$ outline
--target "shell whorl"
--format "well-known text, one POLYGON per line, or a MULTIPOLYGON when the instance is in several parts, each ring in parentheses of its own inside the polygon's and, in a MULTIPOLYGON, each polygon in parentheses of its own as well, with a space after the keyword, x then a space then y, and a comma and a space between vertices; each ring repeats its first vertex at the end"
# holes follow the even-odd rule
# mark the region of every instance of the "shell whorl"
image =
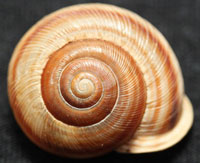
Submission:
POLYGON ((114 149, 134 137, 131 144, 138 148, 143 147, 149 136, 165 133, 174 127, 179 118, 179 114, 181 110, 184 90, 182 76, 178 63, 172 50, 164 38, 153 26, 137 15, 128 11, 111 5, 95 4, 87 4, 68 7, 55 12, 44 18, 31 28, 22 39, 16 48, 9 66, 8 88, 10 101, 13 111, 18 122, 23 130, 32 141, 42 148, 48 151, 59 155, 73 157, 89 157, 105 153, 114 149))
POLYGON ((109 126, 114 126, 113 122, 120 123, 116 126, 121 130, 119 125, 122 125, 121 128, 131 128, 140 122, 145 108, 146 94, 145 85, 142 74, 133 59, 124 50, 109 42, 91 39, 89 40, 82 40, 73 42, 68 44, 64 47, 52 54, 52 56, 49 60, 43 72, 41 85, 43 98, 48 110, 59 120, 67 124, 77 126, 82 126, 97 125, 98 123, 105 124, 109 126), (133 119, 131 127, 124 118, 120 119, 122 112, 124 117, 131 116, 130 119, 133 119), (123 124, 122 119, 127 125, 123 124), (129 113, 134 112, 134 115, 129 113))

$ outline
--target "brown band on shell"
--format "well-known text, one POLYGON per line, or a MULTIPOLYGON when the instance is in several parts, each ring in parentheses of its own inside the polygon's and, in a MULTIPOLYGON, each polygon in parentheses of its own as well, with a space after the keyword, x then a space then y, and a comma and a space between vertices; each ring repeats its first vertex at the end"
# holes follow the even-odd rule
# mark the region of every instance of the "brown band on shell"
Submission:
MULTIPOLYGON (((70 43, 58 51, 52 54, 44 70, 42 78, 42 95, 48 110, 58 119, 67 124, 80 126, 91 125, 96 123, 102 120, 109 115, 113 108, 117 107, 121 100, 127 97, 124 95, 128 94, 130 99, 136 100, 134 90, 138 76, 135 69, 136 64, 125 51, 113 44, 106 41, 94 40, 83 40, 70 43), (77 75, 85 78, 83 79, 89 80, 93 86, 91 96, 82 98, 75 96, 71 88, 75 88, 74 84, 80 84, 73 81, 77 82, 77 75), (133 93, 133 97, 131 97, 131 92, 133 93), (127 66, 123 65, 128 62, 127 66), (125 88, 126 92, 122 92, 125 88), (129 74, 136 74, 134 75, 127 75, 129 74), (92 78, 95 80, 90 80, 92 78)), ((145 101, 144 89, 140 90, 141 97, 140 101, 145 101)), ((135 104, 130 102, 129 107, 133 109, 135 104)))

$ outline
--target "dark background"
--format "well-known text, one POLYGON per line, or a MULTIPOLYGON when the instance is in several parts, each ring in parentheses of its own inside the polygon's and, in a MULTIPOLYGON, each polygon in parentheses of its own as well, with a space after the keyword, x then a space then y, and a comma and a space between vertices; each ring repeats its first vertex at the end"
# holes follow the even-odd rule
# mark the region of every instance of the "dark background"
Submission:
POLYGON ((200 124, 198 123, 200 120, 200 86, 199 88, 200 80, 200 0, 118 0, 97 1, 85 0, 27 0, 0 0, 0 163, 24 163, 47 162, 78 162, 82 161, 87 162, 103 162, 107 161, 114 162, 146 162, 181 163, 195 163, 200 162, 200 124), (14 48, 17 43, 24 33, 35 23, 44 16, 60 8, 70 5, 88 2, 99 2, 112 4, 126 8, 137 13, 149 21, 162 32, 171 45, 177 56, 182 69, 185 82, 185 91, 192 101, 194 108, 195 116, 193 128, 185 138, 179 143, 170 149, 160 152, 150 154, 132 155, 126 155, 113 152, 102 157, 86 160, 75 160, 56 157, 41 150, 27 139, 18 126, 14 118, 8 101, 7 92, 7 70, 9 61, 14 48))

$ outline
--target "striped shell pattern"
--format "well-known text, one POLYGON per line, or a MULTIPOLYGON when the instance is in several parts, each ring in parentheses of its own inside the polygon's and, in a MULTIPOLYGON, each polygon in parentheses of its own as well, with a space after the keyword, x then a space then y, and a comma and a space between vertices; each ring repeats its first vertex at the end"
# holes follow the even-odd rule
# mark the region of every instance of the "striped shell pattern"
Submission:
POLYGON ((119 152, 136 153, 142 153, 163 150, 175 144, 187 133, 192 123, 192 107, 188 99, 184 94, 183 80, 180 68, 174 53, 165 39, 151 24, 133 12, 110 5, 102 4, 83 4, 61 9, 43 18, 30 29, 19 42, 10 61, 8 79, 8 88, 10 103, 17 121, 24 132, 33 142, 46 151, 62 156, 80 158, 97 156, 115 150, 119 152))

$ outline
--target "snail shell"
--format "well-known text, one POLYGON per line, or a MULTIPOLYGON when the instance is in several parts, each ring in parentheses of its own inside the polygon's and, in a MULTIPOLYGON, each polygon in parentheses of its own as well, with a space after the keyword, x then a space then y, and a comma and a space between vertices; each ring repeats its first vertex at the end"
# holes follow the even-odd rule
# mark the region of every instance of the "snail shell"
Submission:
POLYGON ((45 17, 32 27, 20 41, 16 47, 9 65, 8 84, 9 99, 16 119, 25 134, 36 144, 45 150, 58 155, 77 158, 91 157, 103 154, 116 149, 118 152, 139 153, 151 152, 166 149, 181 140, 191 127, 193 119, 192 105, 184 93, 183 79, 179 65, 174 53, 165 39, 152 25, 135 13, 111 5, 99 4, 84 4, 65 8, 57 11, 45 17))

